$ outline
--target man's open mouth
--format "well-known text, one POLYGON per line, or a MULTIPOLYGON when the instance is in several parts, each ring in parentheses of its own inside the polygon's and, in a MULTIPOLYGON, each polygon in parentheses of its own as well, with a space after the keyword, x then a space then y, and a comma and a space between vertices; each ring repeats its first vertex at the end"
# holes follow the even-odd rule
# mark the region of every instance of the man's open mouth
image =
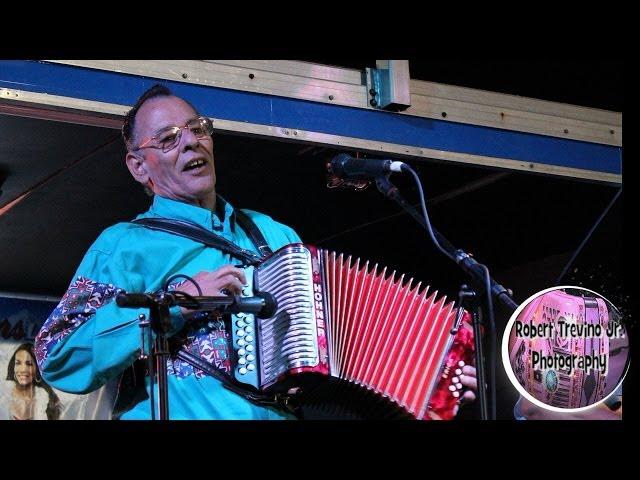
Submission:
POLYGON ((198 159, 190 161, 184 166, 183 171, 187 171, 194 170, 204 167, 207 163, 207 161, 203 159, 198 159))

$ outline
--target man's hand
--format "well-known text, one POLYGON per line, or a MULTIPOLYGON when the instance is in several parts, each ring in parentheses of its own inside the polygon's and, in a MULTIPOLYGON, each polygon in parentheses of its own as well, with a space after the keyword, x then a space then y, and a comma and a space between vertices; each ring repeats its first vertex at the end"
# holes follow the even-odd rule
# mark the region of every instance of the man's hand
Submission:
POLYGON ((460 404, 465 404, 472 403, 476 398, 477 386, 476 367, 469 365, 465 365, 462 369, 462 374, 458 376, 461 384, 469 389, 464 394, 460 399, 460 404))
MULTIPOLYGON (((192 278, 199 286, 204 296, 240 295, 243 287, 246 283, 246 277, 244 271, 231 265, 226 265, 214 271, 201 271, 192 278)), ((195 296, 200 295, 195 285, 189 281, 185 281, 176 289, 190 295, 195 296)), ((193 311, 181 308, 183 316, 193 311)))

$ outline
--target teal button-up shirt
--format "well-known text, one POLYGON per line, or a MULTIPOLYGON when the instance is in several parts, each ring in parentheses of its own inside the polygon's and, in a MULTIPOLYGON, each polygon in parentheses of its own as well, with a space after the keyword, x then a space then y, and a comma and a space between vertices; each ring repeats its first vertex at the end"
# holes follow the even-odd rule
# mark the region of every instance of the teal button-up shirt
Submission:
MULTIPOLYGON (((131 292, 151 292, 162 288, 167 278, 178 273, 193 277, 200 271, 212 271, 226 264, 239 264, 238 260, 220 251, 183 237, 152 230, 130 223, 119 223, 105 230, 92 245, 84 257, 68 290, 41 330, 36 340, 36 355, 44 379, 55 388, 72 393, 90 392, 115 379, 138 358, 142 338, 137 315, 149 313, 144 309, 119 308, 113 299, 119 288, 131 292)), ((257 406, 224 388, 219 381, 194 369, 186 364, 180 365, 174 361, 174 368, 169 369, 169 403, 171 419, 273 419, 288 418, 282 411, 257 406)), ((241 248, 256 252, 256 248, 243 230, 236 224, 233 207, 218 196, 217 212, 165 198, 156 195, 150 209, 136 218, 160 217, 191 221, 233 242, 241 248)), ((258 212, 244 210, 256 224, 273 250, 301 240, 292 229, 258 212)), ((223 333, 213 333, 195 339, 200 355, 221 364, 228 363, 225 347, 221 345, 223 333)), ((150 419, 149 400, 144 400, 120 417, 124 419, 150 419)), ((185 325, 179 307, 173 307, 170 314, 174 333, 185 325)))

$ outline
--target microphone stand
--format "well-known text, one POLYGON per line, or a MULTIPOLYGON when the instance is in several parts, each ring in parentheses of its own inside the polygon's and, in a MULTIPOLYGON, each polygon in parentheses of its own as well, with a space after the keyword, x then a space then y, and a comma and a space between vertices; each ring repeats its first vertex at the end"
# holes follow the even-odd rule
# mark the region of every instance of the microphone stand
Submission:
MULTIPOLYGON (((479 304, 476 293, 463 284, 459 294, 461 304, 466 304, 472 313, 474 332, 474 337, 479 400, 482 420, 489 419, 487 408, 486 389, 485 380, 486 376, 479 320, 479 304)), ((488 270, 482 265, 477 262, 467 253, 461 249, 457 249, 443 236, 435 228, 431 228, 435 237, 450 258, 454 260, 470 278, 470 282, 476 290, 481 292, 485 290, 486 277, 488 270)), ((397 188, 389 179, 389 175, 384 175, 376 178, 376 185, 379 191, 387 197, 395 201, 420 224, 423 228, 428 229, 425 219, 411 204, 404 199, 397 188)), ((496 299, 513 312, 518 306, 511 298, 508 290, 489 276, 490 290, 491 297, 496 299)), ((495 346, 495 325, 490 324, 490 340, 495 346)), ((496 399, 492 397, 492 419, 495 419, 495 409, 496 399)), ((490 380, 495 390, 495 377, 490 380)), ((492 362, 497 361, 493 357, 492 362)))
POLYGON ((478 396, 481 419, 486 420, 489 418, 487 406, 486 384, 484 362, 483 345, 481 339, 482 335, 479 317, 479 311, 477 295, 475 291, 471 289, 466 285, 462 285, 458 294, 459 304, 461 308, 471 312, 474 336, 474 340, 476 363, 476 375, 478 392, 478 396))
MULTIPOLYGON (((150 398, 152 419, 155 419, 154 389, 156 381, 158 385, 159 408, 159 420, 169 420, 169 414, 167 364, 170 354, 167 334, 171 328, 169 307, 178 306, 196 311, 228 311, 240 303, 240 297, 222 296, 199 296, 195 297, 178 295, 172 292, 161 292, 156 294, 120 292, 115 299, 118 306, 126 308, 149 308, 151 321, 147 321, 144 315, 139 315, 139 322, 142 329, 150 327, 157 334, 152 351, 149 371, 151 383, 151 391, 150 398)), ((246 304, 246 309, 254 313, 260 306, 258 302, 246 304)), ((143 333, 142 338, 142 352, 146 351, 143 333)), ((275 305, 271 305, 274 310, 275 305)))
MULTIPOLYGON (((162 294, 157 297, 157 299, 150 307, 150 319, 151 327, 156 333, 156 337, 152 353, 155 375, 157 378, 158 388, 159 416, 160 420, 169 420, 168 388, 167 367, 167 362, 169 358, 169 346, 167 334, 171 326, 169 308, 171 301, 167 301, 171 298, 162 294)), ((155 385, 155 379, 151 376, 151 390, 153 390, 155 385)), ((151 408, 154 412, 155 406, 152 402, 151 408)), ((149 397, 153 402, 153 396, 149 397)))

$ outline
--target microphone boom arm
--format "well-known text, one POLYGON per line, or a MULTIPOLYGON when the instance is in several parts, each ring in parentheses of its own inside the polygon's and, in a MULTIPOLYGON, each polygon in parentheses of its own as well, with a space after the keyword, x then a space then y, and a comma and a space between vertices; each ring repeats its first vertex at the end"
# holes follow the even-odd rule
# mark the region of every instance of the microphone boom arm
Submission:
MULTIPOLYGON (((474 284, 478 290, 484 289, 485 275, 483 268, 467 253, 461 249, 457 249, 441 234, 434 228, 432 228, 434 235, 442 248, 444 249, 448 257, 455 261, 463 270, 471 276, 474 284)), ((425 219, 399 192, 398 188, 389 180, 388 176, 381 176, 376 179, 376 185, 379 191, 389 198, 396 202, 420 224, 423 228, 428 229, 425 219)), ((491 294, 512 311, 516 310, 518 306, 511 298, 508 290, 491 278, 491 294)))
POLYGON ((152 308, 159 305, 165 307, 179 306, 193 311, 218 311, 222 313, 236 313, 240 312, 256 314, 257 318, 270 318, 277 309, 277 303, 274 296, 266 292, 258 292, 252 297, 230 296, 193 296, 184 294, 180 292, 162 292, 154 294, 144 293, 131 293, 121 292, 116 297, 116 302, 118 306, 126 308, 152 308))

